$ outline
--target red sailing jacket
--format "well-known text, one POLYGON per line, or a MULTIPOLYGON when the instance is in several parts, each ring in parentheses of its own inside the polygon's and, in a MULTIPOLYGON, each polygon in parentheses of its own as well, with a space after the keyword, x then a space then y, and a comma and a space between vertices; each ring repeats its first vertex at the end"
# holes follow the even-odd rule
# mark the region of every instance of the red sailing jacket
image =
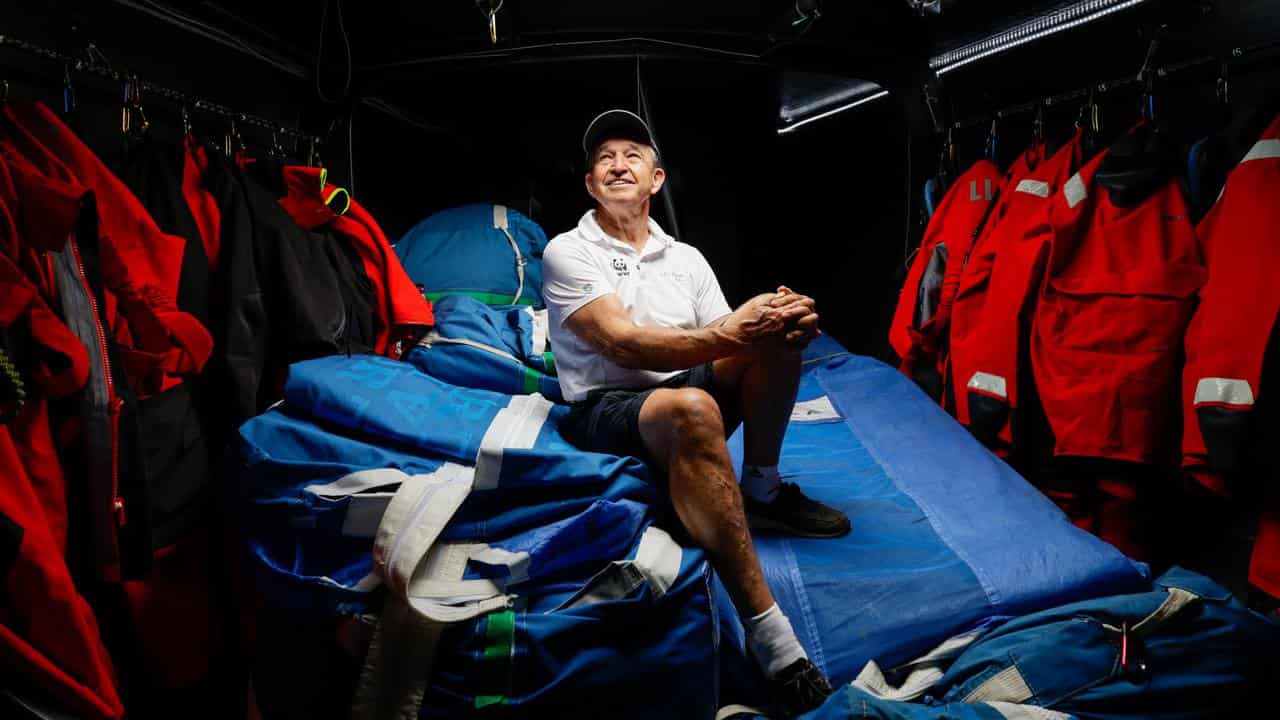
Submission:
MULTIPOLYGON (((1045 157, 1044 144, 1037 144, 1021 152, 1002 180, 1002 189, 980 230, 962 266, 960 278, 951 312, 948 346, 949 373, 945 381, 951 388, 963 388, 968 378, 971 363, 967 355, 971 353, 970 343, 978 330, 977 326, 992 266, 995 260, 998 244, 996 229, 1006 222, 1011 205, 1017 205, 1014 196, 1020 182, 1043 164, 1045 157)), ((968 425, 968 406, 966 392, 954 393, 956 418, 963 423, 968 425)))
POLYGON ((344 189, 327 184, 327 173, 324 169, 302 166, 285 166, 283 170, 287 194, 279 203, 300 226, 309 230, 327 227, 350 243, 362 261, 364 271, 372 286, 377 304, 378 322, 375 352, 394 357, 399 357, 401 341, 416 339, 435 323, 431 306, 404 270, 398 258, 376 222, 344 189))
POLYGON ((1001 174, 996 165, 985 159, 977 162, 962 174, 948 191, 930 220, 903 286, 889 332, 889 340, 901 360, 900 369, 910 377, 917 370, 935 368, 941 372, 945 362, 945 347, 952 306, 959 284, 964 260, 993 198, 1000 190, 1001 174))
MULTIPOLYGON (((22 202, 33 201, 45 211, 39 222, 25 224, 26 231, 19 239, 19 252, 44 251, 49 272, 53 277, 46 292, 56 292, 62 316, 88 354, 90 391, 84 392, 77 424, 87 480, 84 486, 90 532, 90 552, 99 574, 104 579, 119 579, 122 570, 120 530, 125 521, 121 470, 121 420, 125 407, 117 380, 119 368, 111 366, 114 349, 111 342, 112 295, 101 287, 97 274, 98 237, 81 238, 81 218, 97 224, 97 216, 91 211, 93 194, 77 182, 57 159, 46 154, 7 122, 0 135, 19 138, 24 154, 0 140, 0 150, 22 202), (56 197, 40 189, 66 188, 65 197, 79 199, 74 203, 42 202, 38 199, 56 197), (43 164, 39 168, 29 159, 32 154, 43 164), (86 253, 80 243, 87 240, 92 246, 86 253)), ((62 520, 51 518, 52 527, 65 522, 65 507, 62 520)), ((122 322, 120 332, 128 332, 122 322)))
POLYGON ((127 345, 120 350, 134 390, 143 397, 176 384, 175 378, 199 373, 212 351, 212 340, 207 330, 192 316, 177 309, 175 302, 181 267, 183 239, 161 233, 152 219, 126 186, 44 105, 9 102, 4 105, 4 138, 48 175, 76 181, 94 191, 101 230, 101 272, 111 296, 106 309, 118 340, 127 345), (127 323, 127 333, 115 319, 116 304, 127 323))
MULTIPOLYGON (((73 454, 83 461, 85 524, 89 527, 87 548, 100 578, 113 581, 145 571, 152 555, 150 514, 154 507, 144 475, 137 435, 135 391, 157 393, 166 382, 177 382, 168 372, 182 370, 196 358, 191 353, 191 344, 210 343, 207 331, 189 314, 168 308, 155 285, 138 284, 135 269, 145 274, 146 261, 124 263, 119 253, 157 229, 143 209, 131 225, 118 212, 114 231, 101 211, 116 199, 103 195, 115 187, 136 206, 137 200, 89 154, 78 160, 91 172, 101 171, 98 188, 82 185, 66 164, 17 123, 24 110, 9 102, 0 121, 0 148, 23 203, 41 207, 46 214, 21 235, 24 245, 43 254, 38 268, 22 267, 28 277, 45 277, 48 297, 56 293, 60 316, 89 353, 89 389, 79 395, 79 412, 59 428, 59 445, 74 446, 73 454), (48 190, 61 185, 69 189, 59 201, 48 190)), ((53 462, 52 443, 37 442, 32 445, 53 462)), ((57 141, 74 152, 78 141, 60 136, 57 141)), ((45 132, 64 132, 51 123, 43 124, 45 132)))
POLYGON ((86 348, 51 311, 37 290, 11 261, 9 253, 17 247, 19 223, 12 222, 15 209, 20 213, 35 208, 13 208, 7 199, 0 207, 0 232, 6 252, 0 254, 0 327, 22 326, 31 339, 32 374, 38 387, 30 388, 27 403, 8 426, 0 426, 0 574, 0 665, 23 685, 36 687, 79 717, 118 718, 123 712, 109 655, 103 646, 93 611, 75 587, 66 562, 66 487, 53 443, 47 411, 47 398, 69 395, 84 386, 89 374, 86 348))
POLYGON ((51 535, 64 556, 67 548, 67 489, 48 412, 48 397, 63 398, 83 388, 89 376, 89 359, 84 346, 49 306, 47 299, 56 297, 56 290, 49 281, 43 288, 31 282, 18 263, 31 267, 37 277, 48 282, 36 254, 47 249, 62 249, 73 228, 82 191, 55 181, 34 183, 20 172, 13 173, 0 152, 0 262, 0 284, 4 287, 0 324, 8 325, 17 317, 26 317, 28 330, 41 353, 33 358, 32 376, 41 390, 34 392, 10 427, 11 437, 36 496, 40 499, 51 535))
POLYGON ((1184 418, 1183 445, 1183 468, 1212 490, 1222 492, 1225 488, 1216 473, 1241 469, 1245 444, 1250 438, 1250 419, 1258 397, 1264 358, 1280 304, 1280 285, 1275 280, 1275 269, 1280 261, 1280 202, 1280 118, 1276 120, 1230 174, 1221 196, 1197 228, 1205 250, 1209 278, 1201 292, 1200 304, 1186 334, 1186 366, 1183 378, 1184 418))
POLYGON ((1206 273, 1203 256, 1180 185, 1175 182, 1159 134, 1143 123, 1068 180, 1049 206, 1053 231, 1048 263, 1033 320, 1030 351, 1036 387, 1055 440, 1054 455, 1098 458, 1154 464, 1172 464, 1176 451, 1182 340, 1206 273))
POLYGON ((1081 136, 1079 132, 1065 145, 1021 179, 1011 179, 1001 198, 1000 217, 990 232, 984 231, 980 248, 972 252, 954 309, 951 355, 958 419, 978 431, 979 436, 996 445, 1007 447, 1012 441, 1007 409, 1017 407, 1018 352, 1028 340, 1020 322, 1020 314, 1039 288, 1044 250, 1049 228, 1043 216, 1051 198, 1080 164, 1081 136), (975 399, 978 407, 976 418, 969 407, 975 399))
MULTIPOLYGON (((1182 468, 1211 490, 1222 493, 1227 489, 1220 473, 1236 473, 1246 468, 1249 442, 1253 439, 1254 409, 1261 394, 1264 361, 1280 309, 1280 285, 1276 281, 1276 269, 1280 260, 1280 117, 1276 118, 1228 177, 1221 196, 1197 228, 1205 249, 1208 279, 1200 294, 1200 304, 1185 336, 1186 364, 1183 376, 1182 468)), ((1280 597, 1280 490, 1270 487, 1254 550, 1249 580, 1273 596, 1280 597)))

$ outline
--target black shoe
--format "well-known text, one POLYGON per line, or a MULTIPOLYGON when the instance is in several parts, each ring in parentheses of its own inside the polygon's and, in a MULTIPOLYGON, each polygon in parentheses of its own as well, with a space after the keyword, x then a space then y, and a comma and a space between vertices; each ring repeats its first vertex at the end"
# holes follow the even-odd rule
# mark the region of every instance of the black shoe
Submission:
POLYGON ((744 496, 745 513, 752 528, 774 530, 798 536, 824 538, 843 536, 850 531, 851 525, 847 515, 829 506, 806 497, 795 483, 782 483, 773 501, 766 503, 744 496))
POLYGON ((788 719, 813 710, 820 706, 834 691, 828 680, 808 658, 801 658, 780 671, 776 676, 770 679, 771 688, 778 713, 788 719))

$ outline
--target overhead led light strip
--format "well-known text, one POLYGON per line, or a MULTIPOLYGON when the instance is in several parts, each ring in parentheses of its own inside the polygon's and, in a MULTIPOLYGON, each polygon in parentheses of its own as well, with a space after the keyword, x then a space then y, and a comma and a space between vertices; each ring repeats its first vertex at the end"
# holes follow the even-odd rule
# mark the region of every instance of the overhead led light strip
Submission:
POLYGON ((1140 4, 1146 0, 1085 0, 1043 15, 974 43, 941 54, 930 59, 930 67, 942 75, 976 61, 1063 31, 1068 30, 1140 4))
POLYGON ((782 128, 777 131, 779 135, 786 134, 795 130, 805 125, 830 116, 876 100, 885 97, 889 94, 889 90, 881 90, 866 96, 865 96, 846 104, 804 119, 782 128))
MULTIPOLYGON (((931 58, 930 66, 940 76, 971 63, 1054 34, 1092 22, 1111 14, 1139 5, 1146 0, 1085 0, 1055 10, 968 45, 945 52, 931 58)), ((791 132, 807 124, 888 96, 888 90, 881 90, 778 129, 779 135, 791 132)))

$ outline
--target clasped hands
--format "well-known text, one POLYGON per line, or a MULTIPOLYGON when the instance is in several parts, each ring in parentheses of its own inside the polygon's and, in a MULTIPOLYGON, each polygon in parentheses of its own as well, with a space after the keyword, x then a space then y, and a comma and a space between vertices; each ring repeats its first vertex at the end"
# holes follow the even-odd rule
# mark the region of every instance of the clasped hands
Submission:
POLYGON ((728 324, 736 330, 744 344, 755 346, 782 343, 793 349, 801 349, 821 333, 815 301, 809 297, 795 292, 786 286, 780 286, 775 293, 764 293, 751 299, 732 314, 728 324))

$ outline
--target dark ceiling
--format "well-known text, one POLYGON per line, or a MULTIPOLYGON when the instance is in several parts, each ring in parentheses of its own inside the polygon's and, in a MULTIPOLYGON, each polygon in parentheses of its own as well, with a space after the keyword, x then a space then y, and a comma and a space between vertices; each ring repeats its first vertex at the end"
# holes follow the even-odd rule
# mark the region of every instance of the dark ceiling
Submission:
POLYGON ((423 125, 453 130, 470 122, 468 115, 488 115, 501 105, 499 99, 531 88, 590 88, 597 94, 635 74, 640 62, 678 61, 685 71, 663 79, 665 83, 707 84, 725 73, 786 70, 774 76, 775 100, 785 104, 839 92, 843 78, 872 81, 888 87, 919 87, 927 75, 928 57, 1019 16, 1059 4, 1051 0, 950 0, 941 15, 920 15, 904 0, 830 1, 798 0, 700 0, 693 2, 570 0, 430 0, 426 2, 389 2, 220 0, 196 2, 128 0, 54 2, 74 7, 86 27, 116 26, 128 15, 145 22, 174 23, 223 40, 223 45, 270 58, 306 83, 316 79, 325 97, 375 97, 412 113, 423 125), (491 42, 488 18, 479 6, 497 2, 496 42, 491 42), (492 87, 490 99, 475 89, 492 87), (817 18, 809 8, 821 8, 817 18))
MULTIPOLYGON (((490 44, 488 21, 475 0, 436 0, 416 3, 340 2, 356 66, 363 69, 456 53, 608 39, 645 37, 758 55, 804 26, 791 24, 798 17, 795 0, 701 0, 694 2, 567 0, 491 0, 502 4, 497 16, 498 44, 490 44)), ((235 22, 266 40, 274 38, 301 55, 312 56, 319 43, 319 24, 327 4, 331 31, 336 31, 336 0, 276 3, 222 0, 191 4, 186 11, 209 20, 235 22)), ((862 2, 825 3, 822 20, 815 25, 815 36, 826 27, 837 26, 848 44, 901 48, 901 42, 918 20, 902 0, 869 0, 862 2)))
MULTIPOLYGON (((273 2, 258 0, 23 0, 15 17, 0 18, 0 30, 36 17, 73 18, 79 34, 67 32, 65 21, 49 29, 56 48, 73 55, 95 41, 128 67, 154 67, 153 56, 169 55, 175 37, 198 51, 206 63, 259 67, 260 80, 288 94, 313 132, 332 127, 331 116, 343 113, 348 98, 380 101, 383 109, 398 108, 421 127, 457 132, 498 111, 513 97, 540 98, 589 90, 591 94, 635 99, 637 74, 654 75, 667 85, 708 86, 747 75, 760 79, 755 87, 792 121, 795 107, 822 110, 824 102, 843 102, 867 80, 895 90, 918 92, 929 76, 928 57, 1059 5, 1066 0, 948 0, 941 15, 915 13, 906 0, 725 0, 604 2, 600 0, 430 0, 415 2, 320 0, 273 2), (498 3, 496 42, 491 42, 487 17, 477 4, 498 3), (816 20, 807 8, 822 8, 816 20), (661 73, 664 63, 679 71, 661 73)), ((981 63, 947 77, 948 103, 964 116, 967 106, 989 107, 1029 92, 1024 72, 989 74, 981 63)), ((1146 43, 1131 27, 1153 13, 1124 13, 1125 22, 1105 24, 1107 53, 1076 55, 1075 65, 1113 62, 1127 73, 1146 43)), ((1265 5, 1274 0, 1222 0, 1219 15, 1231 15, 1233 7, 1265 5)), ((1207 5, 1200 0, 1149 0, 1142 8, 1207 5)), ((1079 53, 1074 39, 1037 44, 1079 53)), ((1079 82, 1075 74, 1058 72, 1053 77, 1065 83, 1079 82)), ((1103 80, 1116 71, 1096 71, 1103 80)), ((174 82, 159 71, 157 81, 174 82)))
MULTIPOLYGON (((313 0, 309 2, 257 2, 242 0, 220 0, 216 2, 170 3, 193 15, 229 28, 234 27, 302 57, 312 57, 319 44, 320 18, 327 13, 335 31, 339 3, 357 68, 365 69, 458 53, 621 38, 650 38, 758 55, 803 33, 806 45, 828 45, 830 50, 867 56, 882 55, 903 59, 914 52, 923 53, 970 39, 998 24, 1063 3, 1059 0, 954 0, 940 16, 917 15, 904 0, 871 0, 819 3, 821 19, 806 30, 800 8, 810 4, 793 0, 728 0, 603 2, 599 0, 440 0, 412 3, 363 2, 359 3, 313 0), (490 44, 488 21, 478 4, 500 3, 497 19, 498 44, 490 44)), ((128 0, 126 4, 147 6, 146 0, 128 0)))
POLYGON ((954 0, 941 16, 918 16, 904 0, 825 1, 803 0, 699 0, 695 2, 562 0, 439 0, 400 3, 315 0, 307 2, 264 2, 260 0, 223 0, 199 2, 153 2, 149 0, 116 0, 81 4, 85 13, 119 13, 126 9, 154 16, 177 13, 232 35, 296 66, 311 67, 319 53, 327 70, 345 71, 349 61, 355 86, 382 95, 409 81, 461 70, 499 65, 541 68, 570 61, 622 57, 696 59, 733 64, 764 64, 874 80, 883 84, 914 83, 929 55, 1013 18, 1057 4, 1051 0, 954 0), (500 4, 496 17, 497 43, 490 42, 488 18, 479 5, 500 4), (806 6, 820 6, 820 17, 810 23, 806 6))

